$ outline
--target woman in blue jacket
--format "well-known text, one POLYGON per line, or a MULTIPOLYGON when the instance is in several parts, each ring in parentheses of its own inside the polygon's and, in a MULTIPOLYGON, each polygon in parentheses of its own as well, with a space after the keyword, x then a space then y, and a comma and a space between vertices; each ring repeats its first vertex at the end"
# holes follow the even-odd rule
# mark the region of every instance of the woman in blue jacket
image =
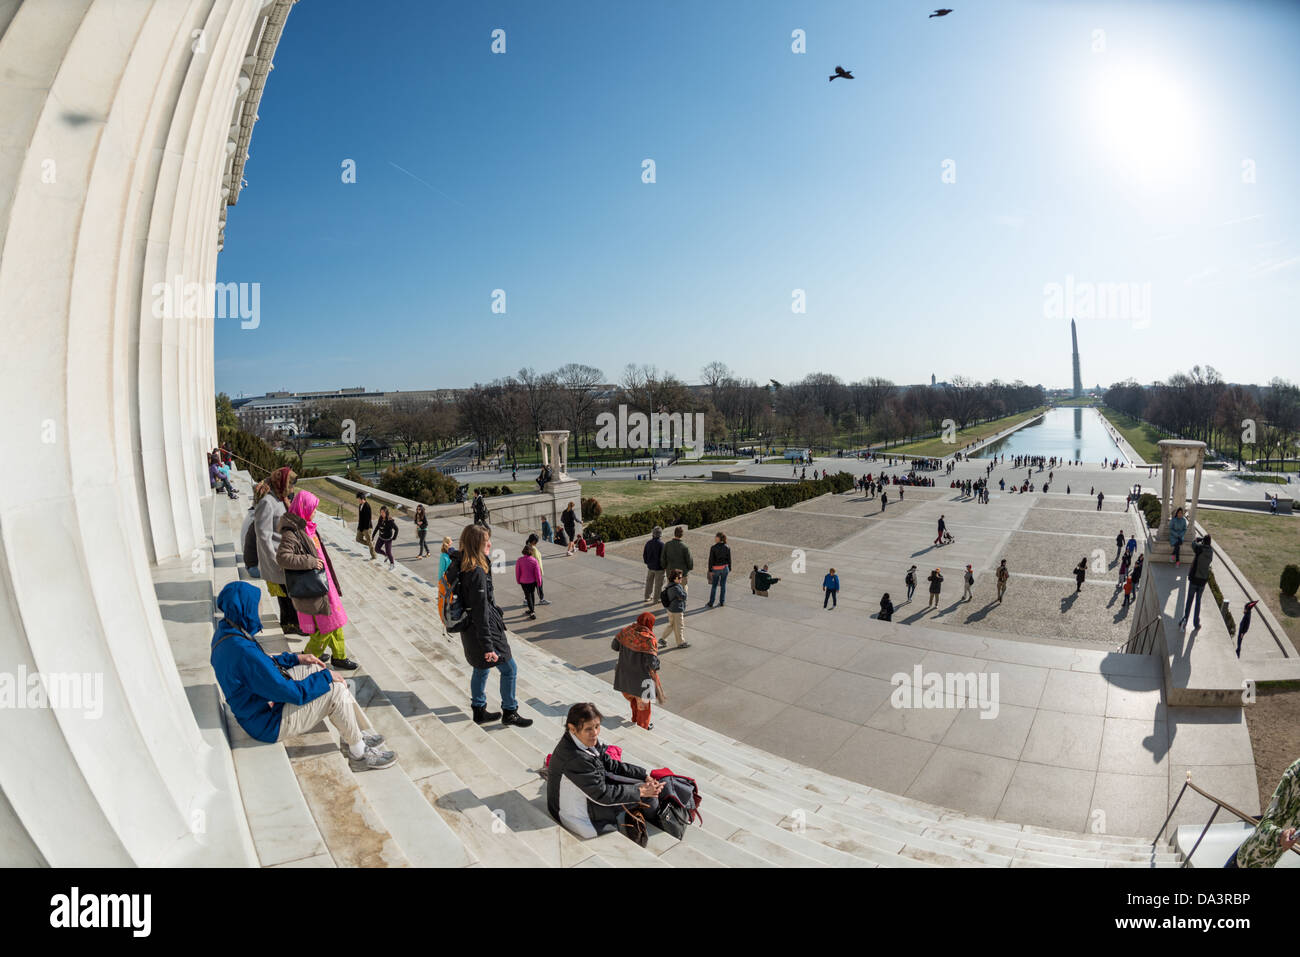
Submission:
POLYGON ((1172 547, 1172 555, 1176 565, 1180 565, 1180 549, 1185 536, 1188 524, 1187 520, 1183 515, 1183 509, 1178 507, 1174 517, 1169 520, 1169 540, 1172 547))
POLYGON ((307 732, 327 717, 338 731, 353 770, 383 769, 396 763, 395 752, 379 749, 384 736, 364 728, 365 719, 342 676, 329 670, 313 655, 287 652, 274 656, 264 653, 252 636, 263 630, 258 612, 261 591, 246 581, 229 582, 217 597, 217 607, 225 616, 216 629, 211 645, 210 662, 229 709, 242 729, 257 741, 272 743, 307 732))

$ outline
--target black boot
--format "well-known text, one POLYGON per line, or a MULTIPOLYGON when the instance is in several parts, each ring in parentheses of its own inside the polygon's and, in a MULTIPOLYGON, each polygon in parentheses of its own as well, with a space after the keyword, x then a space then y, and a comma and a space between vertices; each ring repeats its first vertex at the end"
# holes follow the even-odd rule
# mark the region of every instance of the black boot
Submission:
POLYGON ((513 710, 505 709, 502 718, 502 725, 514 725, 521 728, 532 726, 533 720, 521 717, 517 709, 513 710))
POLYGON ((480 725, 493 722, 501 718, 500 712, 489 712, 485 706, 472 706, 473 710, 473 719, 475 723, 480 725))

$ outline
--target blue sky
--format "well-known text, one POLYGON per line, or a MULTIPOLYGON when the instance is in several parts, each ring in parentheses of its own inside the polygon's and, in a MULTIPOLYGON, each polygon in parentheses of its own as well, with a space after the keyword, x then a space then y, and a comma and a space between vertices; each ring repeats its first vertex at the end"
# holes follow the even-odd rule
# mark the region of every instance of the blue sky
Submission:
POLYGON ((1153 380, 1207 361, 1232 382, 1300 377, 1295 348, 1300 327, 1300 127, 1294 95, 1300 84, 1300 4, 1252 2, 961 2, 943 19, 921 2, 473 2, 302 0, 291 12, 259 110, 239 204, 230 210, 218 280, 261 283, 259 327, 217 321, 217 389, 234 394, 353 386, 383 389, 448 388, 573 361, 597 366, 614 382, 627 362, 652 363, 690 382, 715 358, 745 377, 786 381, 814 371, 908 383, 956 375, 1070 385, 1069 316, 1078 315, 1084 384, 1153 380), (1132 294, 1101 316, 1101 283, 1132 294), (492 54, 492 30, 506 30, 506 53, 492 54), (506 314, 491 312, 494 289, 506 291, 506 314), (792 31, 804 30, 807 53, 792 53, 792 31), (356 183, 342 183, 343 161, 356 161, 356 183), (641 182, 644 159, 654 159, 656 183, 641 182), (806 313, 792 313, 793 290, 804 289, 806 313), (827 81, 837 63, 856 79, 827 81))

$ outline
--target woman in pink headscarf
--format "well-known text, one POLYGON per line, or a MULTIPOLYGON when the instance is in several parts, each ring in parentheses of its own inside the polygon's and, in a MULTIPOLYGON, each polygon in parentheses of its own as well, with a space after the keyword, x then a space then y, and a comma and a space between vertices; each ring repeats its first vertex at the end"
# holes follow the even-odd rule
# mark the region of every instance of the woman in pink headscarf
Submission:
POLYGON ((294 496, 278 528, 281 538, 276 557, 277 563, 285 570, 324 570, 328 584, 328 594, 308 598, 292 597, 302 632, 311 637, 303 652, 329 659, 335 669, 352 670, 358 667, 357 662, 346 657, 343 627, 349 621, 341 602, 341 590, 313 518, 319 499, 309 491, 299 490, 294 496), (322 654, 328 648, 329 656, 322 654))

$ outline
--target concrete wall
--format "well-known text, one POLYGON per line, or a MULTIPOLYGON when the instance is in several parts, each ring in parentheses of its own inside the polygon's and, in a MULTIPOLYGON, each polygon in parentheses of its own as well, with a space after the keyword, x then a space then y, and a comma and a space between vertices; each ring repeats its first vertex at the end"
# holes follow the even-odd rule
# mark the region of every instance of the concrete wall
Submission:
MULTIPOLYGON (((59 865, 146 865, 199 860, 214 837, 193 827, 207 803, 224 797, 175 667, 152 586, 151 562, 202 556, 207 543, 199 506, 208 492, 203 453, 215 444, 212 302, 205 299, 199 317, 155 316, 155 283, 213 282, 232 151, 226 145, 245 118, 249 61, 266 50, 265 23, 286 13, 293 0, 0 0, 0 315, 5 345, 0 362, 0 405, 6 410, 4 470, 0 498, 0 672, 90 673, 103 679, 103 717, 47 708, 0 709, 5 746, 0 752, 0 860, 59 865)), ((222 836, 224 844, 251 850, 246 833, 222 836)))

